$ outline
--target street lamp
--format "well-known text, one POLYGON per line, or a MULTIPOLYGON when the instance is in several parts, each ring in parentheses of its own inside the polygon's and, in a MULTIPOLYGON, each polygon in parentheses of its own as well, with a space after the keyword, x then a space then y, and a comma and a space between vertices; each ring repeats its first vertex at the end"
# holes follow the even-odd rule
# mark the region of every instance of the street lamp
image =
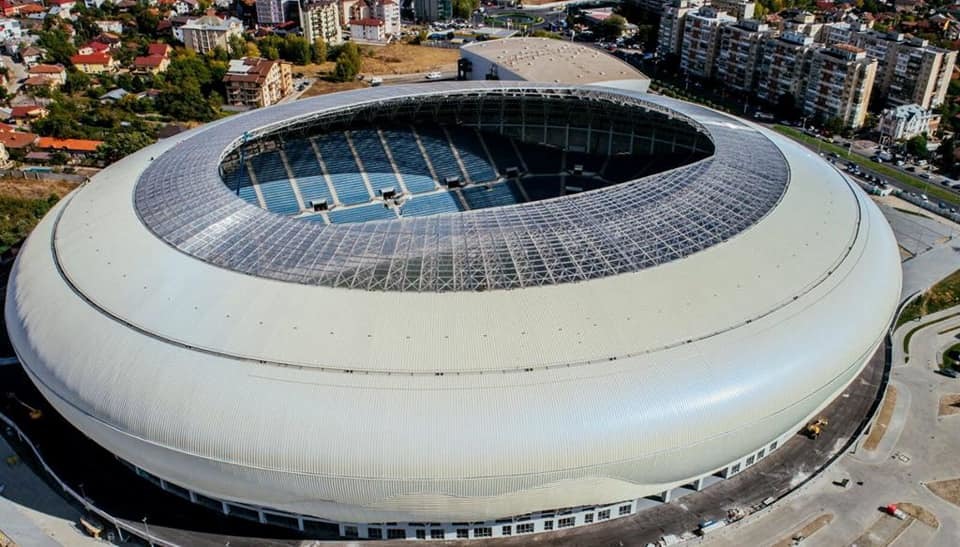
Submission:
POLYGON ((147 516, 144 516, 142 520, 143 523, 145 528, 145 533, 147 537, 148 538, 146 538, 150 546, 152 547, 153 543, 152 542, 152 537, 149 531, 149 528, 147 522, 147 516))

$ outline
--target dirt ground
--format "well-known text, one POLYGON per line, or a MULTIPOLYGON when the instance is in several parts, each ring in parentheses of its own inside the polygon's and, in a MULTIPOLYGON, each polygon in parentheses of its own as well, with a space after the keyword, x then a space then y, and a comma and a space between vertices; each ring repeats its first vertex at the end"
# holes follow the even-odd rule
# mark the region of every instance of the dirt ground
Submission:
POLYGON ((32 199, 45 198, 54 193, 61 198, 74 189, 78 185, 64 181, 55 181, 28 179, 0 179, 0 195, 10 197, 32 199))
POLYGON ((899 509, 923 523, 933 528, 939 528, 939 522, 934 514, 922 507, 911 503, 903 502, 897 504, 899 509))
POLYGON ((939 404, 938 416, 945 416, 957 414, 960 414, 960 394, 949 394, 941 397, 939 404))
POLYGON ((343 91, 367 87, 367 84, 361 81, 347 82, 340 83, 328 82, 324 80, 317 80, 313 85, 302 94, 303 98, 343 91))
POLYGON ((786 537, 773 544, 772 547, 790 547, 795 545, 793 538, 799 536, 806 538, 810 537, 815 533, 829 524, 834 518, 833 514, 826 513, 818 516, 808 521, 800 528, 795 530, 786 537))
POLYGON ((938 481, 926 483, 926 485, 934 494, 955 505, 960 506, 960 479, 950 479, 946 480, 938 481))
POLYGON ((887 393, 877 419, 873 426, 867 439, 864 444, 865 450, 876 450, 885 433, 893 412, 895 406, 897 395, 897 389, 891 385, 887 389, 887 393))
MULTIPOLYGON (((455 70, 459 54, 458 49, 437 48, 399 43, 395 43, 385 46, 361 46, 362 56, 362 63, 361 74, 366 76, 373 75, 389 75, 412 74, 446 70, 450 71, 455 70)), ((332 73, 335 66, 334 61, 320 64, 315 64, 298 67, 296 71, 315 76, 320 76, 332 73)))

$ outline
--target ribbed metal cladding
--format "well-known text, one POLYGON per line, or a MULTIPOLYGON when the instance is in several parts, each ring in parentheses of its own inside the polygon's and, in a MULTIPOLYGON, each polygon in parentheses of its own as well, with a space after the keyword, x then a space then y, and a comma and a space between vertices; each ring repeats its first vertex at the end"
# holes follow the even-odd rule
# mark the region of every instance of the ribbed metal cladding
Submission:
POLYGON ((498 83, 459 83, 375 89, 308 100, 259 111, 214 126, 195 135, 153 161, 140 178, 135 189, 135 206, 142 220, 154 234, 180 250, 202 260, 243 273, 295 283, 368 290, 437 292, 507 289, 581 281, 637 271, 688 256, 735 236, 765 216, 781 198, 789 182, 789 168, 775 145, 755 129, 707 109, 654 96, 587 88, 498 83), (387 109, 392 101, 407 103, 414 97, 428 106, 431 100, 476 100, 480 96, 499 93, 530 96, 530 100, 581 100, 586 108, 605 103, 667 115, 707 135, 715 148, 713 156, 676 169, 591 192, 513 206, 431 216, 324 226, 274 214, 245 203, 228 190, 218 174, 219 161, 249 139, 283 130, 298 131, 350 109, 353 114, 365 104, 387 109))

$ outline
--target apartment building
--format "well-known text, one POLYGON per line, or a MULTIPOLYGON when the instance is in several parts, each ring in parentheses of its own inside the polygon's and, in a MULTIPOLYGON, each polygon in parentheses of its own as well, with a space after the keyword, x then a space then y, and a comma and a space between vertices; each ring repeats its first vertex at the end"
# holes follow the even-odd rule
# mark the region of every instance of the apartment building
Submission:
POLYGON ((702 7, 703 3, 699 0, 673 0, 663 7, 658 33, 657 53, 661 58, 671 55, 679 55, 681 51, 684 26, 686 15, 690 12, 702 7))
POLYGON ((892 62, 885 67, 883 84, 879 92, 888 105, 894 106, 898 105, 915 104, 926 110, 940 106, 944 102, 953 70, 956 62, 957 52, 930 46, 926 39, 913 38, 899 44, 895 51, 892 62))
POLYGON ((941 116, 914 104, 910 104, 886 109, 882 112, 879 122, 879 130, 882 136, 892 141, 906 140, 918 135, 927 134, 932 135, 938 128, 941 116))
POLYGON ((217 16, 211 8, 205 16, 190 21, 181 27, 184 45, 189 48, 201 54, 205 54, 219 46, 227 50, 229 37, 242 34, 242 22, 234 17, 224 19, 217 16))
POLYGON ((877 72, 878 62, 868 57, 865 50, 850 44, 838 44, 828 47, 817 47, 811 54, 810 69, 803 96, 803 110, 805 115, 822 120, 836 118, 842 120, 844 125, 856 129, 863 125, 867 113, 867 109, 877 72))
POLYGON ((445 20, 449 19, 453 17, 452 0, 413 0, 415 19, 428 21, 445 20))
POLYGON ((813 38, 803 34, 788 32, 784 32, 777 38, 765 40, 761 46, 759 67, 757 73, 756 95, 762 100, 775 104, 779 103, 784 96, 799 97, 804 89, 809 68, 810 54, 814 46, 813 38))
POLYGON ((298 0, 256 0, 255 4, 257 20, 258 24, 264 26, 272 26, 279 25, 287 21, 292 12, 296 10, 298 5, 298 0))
POLYGON ((713 73, 713 67, 719 45, 720 32, 722 25, 735 23, 736 19, 726 13, 710 6, 704 6, 693 12, 687 13, 684 22, 681 52, 681 70, 686 73, 701 78, 710 78, 713 73))
POLYGON ((343 41, 340 20, 340 3, 336 0, 308 0, 302 7, 301 18, 304 36, 311 44, 321 37, 328 45, 340 45, 343 41))
POLYGON ((754 88, 760 63, 760 57, 764 41, 770 37, 772 32, 767 25, 755 20, 747 19, 732 25, 723 25, 720 29, 720 42, 716 59, 714 63, 714 74, 716 79, 722 81, 725 86, 735 90, 749 92, 754 88))
POLYGON ((833 45, 837 43, 850 43, 865 50, 867 56, 878 61, 878 72, 875 84, 875 96, 890 106, 916 104, 925 109, 935 108, 944 102, 952 71, 956 63, 957 52, 931 46, 926 40, 906 36, 900 33, 884 33, 871 30, 864 25, 851 25, 841 23, 824 26, 823 40, 826 45, 833 45))
POLYGON ((752 0, 710 0, 709 4, 718 10, 726 12, 737 20, 750 19, 754 18, 756 3, 752 0))
POLYGON ((278 102, 293 91, 293 86, 290 63, 279 61, 272 61, 260 58, 245 58, 237 60, 231 60, 226 74, 223 79, 227 93, 227 101, 229 105, 253 108, 269 106, 278 102))

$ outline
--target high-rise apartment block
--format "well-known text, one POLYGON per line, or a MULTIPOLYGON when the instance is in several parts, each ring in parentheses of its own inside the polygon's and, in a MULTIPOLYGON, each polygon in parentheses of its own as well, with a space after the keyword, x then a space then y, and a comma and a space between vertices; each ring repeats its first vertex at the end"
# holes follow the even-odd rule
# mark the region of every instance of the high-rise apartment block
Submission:
POLYGON ((862 126, 865 120, 869 101, 877 72, 877 61, 868 57, 865 50, 849 44, 838 44, 833 46, 816 48, 812 54, 809 73, 803 97, 803 110, 805 115, 824 120, 829 119, 840 119, 845 126, 856 128, 862 126))
POLYGON ((763 42, 771 35, 770 27, 755 20, 742 20, 735 24, 722 26, 720 32, 720 42, 717 57, 714 64, 715 72, 715 77, 729 87, 739 91, 751 91, 755 84, 763 42))
POLYGON ((726 13, 710 6, 704 6, 693 12, 688 13, 685 18, 681 52, 681 70, 691 75, 703 78, 708 78, 712 76, 720 40, 720 30, 722 25, 735 23, 736 19, 726 13))
POLYGON ((343 41, 340 20, 340 3, 336 0, 309 0, 301 7, 301 25, 306 39, 311 43, 322 38, 328 45, 340 45, 343 41))

